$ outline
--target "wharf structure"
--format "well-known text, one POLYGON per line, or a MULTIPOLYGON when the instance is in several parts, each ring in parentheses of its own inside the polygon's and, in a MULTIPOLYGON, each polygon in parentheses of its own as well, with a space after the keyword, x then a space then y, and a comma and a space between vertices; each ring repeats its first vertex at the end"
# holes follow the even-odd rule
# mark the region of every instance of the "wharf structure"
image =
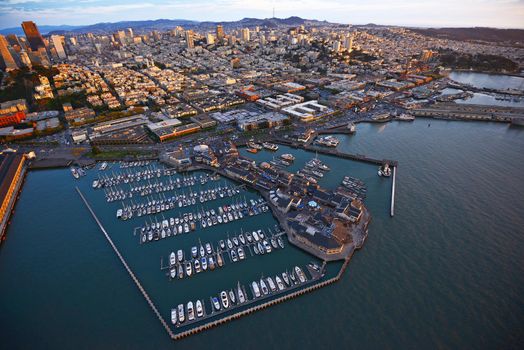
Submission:
POLYGON ((26 161, 27 156, 26 155, 13 152, 4 152, 0 154, 0 199, 1 203, 0 212, 1 217, 0 228, 0 242, 3 241, 5 232, 8 225, 11 214, 13 210, 27 170, 26 161))
MULTIPOLYGON (((293 174, 264 162, 257 165, 252 159, 240 156, 235 145, 229 142, 219 142, 215 144, 195 146, 193 156, 183 155, 185 170, 206 169, 242 183, 258 191, 267 202, 273 214, 281 226, 286 231, 289 241, 296 246, 325 261, 343 260, 353 252, 356 246, 360 246, 367 236, 367 228, 371 218, 368 210, 356 195, 347 191, 327 190, 305 177, 293 174)), ((179 151, 166 156, 162 159, 169 164, 174 166, 182 164, 179 151)))

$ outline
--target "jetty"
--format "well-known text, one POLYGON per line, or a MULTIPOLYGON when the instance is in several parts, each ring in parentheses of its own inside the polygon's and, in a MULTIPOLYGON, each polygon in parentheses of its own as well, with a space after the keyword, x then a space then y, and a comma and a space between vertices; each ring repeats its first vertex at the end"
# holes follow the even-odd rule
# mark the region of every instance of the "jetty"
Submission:
POLYGON ((393 176, 391 190, 391 197, 390 212, 390 216, 393 217, 394 215, 395 196, 396 177, 396 173, 397 169, 398 166, 394 166, 393 169, 393 176))
POLYGON ((273 142, 279 144, 290 147, 298 149, 302 149, 307 151, 314 152, 321 154, 333 156, 351 160, 360 161, 376 165, 381 165, 387 163, 391 166, 398 166, 398 161, 394 160, 382 159, 378 159, 370 157, 364 155, 341 152, 335 149, 328 149, 323 147, 319 147, 311 145, 307 145, 287 140, 279 139, 274 139, 273 142))
POLYGON ((76 190, 89 211, 95 220, 97 224, 109 243, 130 276, 155 314, 170 337, 174 340, 175 336, 171 329, 162 316, 144 288, 121 254, 116 246, 94 212, 86 199, 78 187, 76 187, 76 190))

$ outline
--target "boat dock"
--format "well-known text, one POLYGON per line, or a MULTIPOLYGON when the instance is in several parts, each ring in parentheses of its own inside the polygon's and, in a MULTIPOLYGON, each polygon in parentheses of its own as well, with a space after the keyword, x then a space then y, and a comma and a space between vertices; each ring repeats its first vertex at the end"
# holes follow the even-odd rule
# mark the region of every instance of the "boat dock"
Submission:
POLYGON ((396 173, 398 165, 397 166, 393 166, 393 175, 391 191, 391 197, 390 212, 390 216, 393 217, 394 215, 395 196, 396 177, 396 173))
POLYGON ((295 148, 327 155, 334 156, 346 159, 365 162, 376 165, 381 165, 387 163, 392 166, 396 167, 399 163, 395 160, 379 159, 372 158, 364 155, 356 154, 352 154, 338 151, 335 149, 329 149, 315 146, 311 145, 307 145, 301 144, 297 142, 293 142, 286 140, 278 139, 274 139, 273 142, 279 144, 295 148))
POLYGON ((124 258, 121 254, 94 212, 86 199, 78 187, 76 187, 76 190, 80 196, 89 211, 95 220, 97 224, 109 243, 116 254, 124 266, 130 276, 155 314, 170 337, 170 338, 175 339, 175 335, 158 310, 146 291, 142 286, 140 282, 129 266, 124 258))
MULTIPOLYGON (((314 275, 311 280, 304 283, 319 281, 304 288, 304 284, 299 284, 294 286, 296 290, 288 294, 282 295, 274 299, 269 300, 261 304, 255 305, 247 309, 239 311, 235 313, 216 320, 211 321, 188 330, 175 334, 173 338, 175 340, 179 340, 189 336, 193 335, 220 325, 240 318, 241 317, 249 315, 253 313, 292 299, 327 286, 336 282, 341 278, 348 265, 352 255, 347 257, 338 273, 335 277, 322 281, 321 280, 322 275, 316 279, 314 275)), ((258 298, 250 301, 252 304, 263 299, 264 298, 258 298)), ((290 287, 281 292, 282 294, 290 291, 290 287)), ((275 296, 275 294, 267 295, 267 299, 270 296, 275 296)), ((249 305, 247 301, 243 306, 249 305)), ((324 271, 324 263, 321 271, 324 271)), ((201 318, 200 321, 204 321, 201 318)))

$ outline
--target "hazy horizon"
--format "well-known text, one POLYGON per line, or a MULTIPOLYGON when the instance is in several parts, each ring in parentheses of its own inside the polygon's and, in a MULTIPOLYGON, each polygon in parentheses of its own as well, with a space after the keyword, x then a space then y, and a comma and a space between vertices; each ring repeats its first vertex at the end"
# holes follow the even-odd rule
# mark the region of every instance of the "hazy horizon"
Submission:
POLYGON ((365 24, 369 23, 413 27, 491 27, 505 29, 511 28, 524 29, 524 0, 466 0, 460 3, 449 0, 423 0, 413 3, 407 0, 371 0, 364 2, 349 0, 282 0, 277 2, 270 0, 254 0, 247 2, 236 0, 196 0, 162 1, 114 0, 109 1, 95 0, 64 0, 60 1, 26 0, 5 0, 0 5, 0 29, 18 27, 22 21, 31 20, 41 26, 46 25, 58 26, 62 25, 85 26, 102 22, 112 22, 166 19, 180 19, 198 21, 235 21, 246 17, 259 18, 271 18, 275 7, 275 17, 284 18, 295 16, 307 19, 325 20, 336 23, 355 24, 365 24))

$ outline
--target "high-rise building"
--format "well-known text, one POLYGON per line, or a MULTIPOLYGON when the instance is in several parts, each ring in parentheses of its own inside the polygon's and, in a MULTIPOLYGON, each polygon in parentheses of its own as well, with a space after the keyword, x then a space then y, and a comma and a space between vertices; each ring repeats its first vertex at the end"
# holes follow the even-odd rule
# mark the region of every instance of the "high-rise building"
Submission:
POLYGON ((44 40, 38 29, 37 25, 31 21, 22 22, 22 27, 24 31, 26 37, 32 51, 37 51, 42 48, 46 49, 45 48, 44 40))
POLYGON ((126 30, 126 34, 128 38, 133 38, 134 34, 133 33, 133 29, 131 28, 127 28, 126 30))
POLYGON ((222 25, 217 25, 216 28, 216 36, 218 41, 222 41, 224 38, 225 37, 223 27, 222 25))
POLYGON ((352 52, 353 38, 354 37, 350 34, 348 34, 345 38, 344 44, 344 48, 349 52, 352 52))
POLYGON ((8 70, 13 70, 18 68, 18 67, 9 49, 8 41, 6 39, 3 35, 0 35, 0 51, 1 61, 0 63, 3 69, 8 70))
POLYGON ((75 37, 71 37, 69 38, 71 45, 76 46, 77 44, 78 43, 76 38, 75 37))
POLYGON ((242 41, 245 42, 249 42, 250 40, 250 32, 248 28, 243 28, 241 31, 242 41))
POLYGON ((20 52, 22 46, 16 34, 8 34, 6 38, 9 44, 16 52, 20 52))
POLYGON ((125 32, 121 30, 121 31, 116 32, 114 35, 115 40, 120 44, 123 45, 125 45, 126 42, 125 37, 125 32))
POLYGON ((209 33, 207 33, 206 36, 206 43, 209 45, 211 45, 215 43, 214 37, 213 34, 209 33))
POLYGON ((332 50, 336 52, 339 52, 341 47, 341 45, 340 41, 337 40, 333 42, 332 50))
POLYGON ((189 50, 190 49, 194 48, 194 44, 193 31, 191 30, 186 30, 186 46, 189 50))
POLYGON ((62 43, 63 37, 61 36, 56 35, 52 35, 51 38, 51 40, 56 51, 56 53, 59 59, 66 59, 67 57, 62 43))
POLYGON ((23 49, 20 53, 20 61, 21 61, 23 66, 30 68, 32 68, 32 64, 30 59, 26 51, 24 50, 23 49))

